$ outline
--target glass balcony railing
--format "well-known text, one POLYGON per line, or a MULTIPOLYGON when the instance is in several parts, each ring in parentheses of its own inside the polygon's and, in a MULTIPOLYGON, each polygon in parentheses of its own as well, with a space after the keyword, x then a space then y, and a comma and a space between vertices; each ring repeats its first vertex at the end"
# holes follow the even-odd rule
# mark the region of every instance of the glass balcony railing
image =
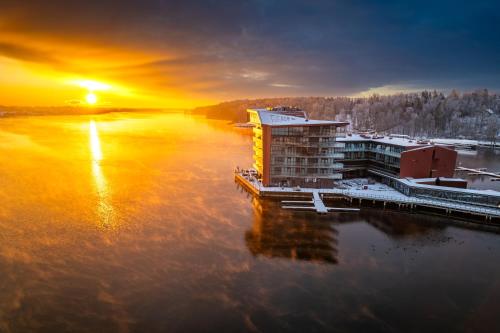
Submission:
POLYGON ((342 179, 342 174, 338 172, 326 173, 304 173, 306 174, 292 172, 276 173, 271 172, 271 177, 273 178, 286 177, 307 178, 321 178, 338 179, 342 179))
POLYGON ((284 162, 277 162, 273 161, 271 164, 271 167, 277 167, 304 168, 321 168, 334 169, 336 170, 344 168, 342 163, 334 163, 336 162, 328 163, 306 163, 288 162, 290 163, 284 162))
POLYGON ((288 147, 286 146, 299 147, 305 147, 303 148, 312 147, 322 147, 339 148, 343 148, 342 146, 335 142, 334 141, 330 142, 295 142, 293 141, 289 142, 273 141, 272 144, 273 146, 288 147))
POLYGON ((345 147, 343 151, 346 152, 369 152, 382 154, 384 155, 391 156, 399 158, 401 157, 401 152, 397 152, 384 149, 371 148, 353 147, 345 147))

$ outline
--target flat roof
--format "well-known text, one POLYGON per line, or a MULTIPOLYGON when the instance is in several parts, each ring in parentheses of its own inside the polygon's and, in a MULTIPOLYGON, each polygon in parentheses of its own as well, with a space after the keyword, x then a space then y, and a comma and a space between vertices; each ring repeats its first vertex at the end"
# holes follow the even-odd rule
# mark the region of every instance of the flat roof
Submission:
POLYGON ((482 195, 486 195, 498 198, 500 199, 500 192, 494 190, 488 189, 483 190, 471 189, 467 189, 452 187, 441 186, 422 184, 414 181, 410 179, 406 179, 398 179, 400 182, 416 187, 437 190, 444 190, 454 192, 466 193, 471 194, 482 195))
POLYGON ((477 140, 457 139, 450 139, 434 138, 436 139, 431 139, 429 140, 437 144, 456 145, 478 145, 478 141, 477 140))
POLYGON ((253 112, 257 113, 259 117, 260 123, 264 125, 277 126, 295 126, 326 125, 335 125, 339 126, 348 124, 348 122, 344 122, 323 120, 318 120, 308 119, 300 117, 288 115, 281 114, 275 111, 270 111, 266 109, 247 109, 247 112, 253 112))
POLYGON ((414 178, 406 177, 405 179, 418 183, 421 182, 427 182, 436 181, 437 179, 438 178, 442 181, 457 181, 462 182, 467 181, 461 178, 452 178, 442 177, 426 178, 414 178))
POLYGON ((362 136, 359 134, 354 134, 350 135, 346 135, 345 137, 337 137, 336 140, 338 142, 375 142, 392 145, 408 147, 418 147, 433 146, 428 143, 417 143, 417 140, 413 140, 405 138, 397 137, 393 137, 387 136, 374 138, 373 136, 362 136))
POLYGON ((405 184, 412 187, 417 188, 429 189, 441 191, 457 192, 464 193, 480 195, 485 195, 493 197, 500 199, 500 192, 494 190, 488 189, 483 190, 471 189, 466 188, 466 189, 454 187, 440 186, 424 184, 419 183, 415 182, 413 178, 400 178, 377 171, 378 170, 368 169, 368 173, 369 172, 393 179, 397 181, 405 184))

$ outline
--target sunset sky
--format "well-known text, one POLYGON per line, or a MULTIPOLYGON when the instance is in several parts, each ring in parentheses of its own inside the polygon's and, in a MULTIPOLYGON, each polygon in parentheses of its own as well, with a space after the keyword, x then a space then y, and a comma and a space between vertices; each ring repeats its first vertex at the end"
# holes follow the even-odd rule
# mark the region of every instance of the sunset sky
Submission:
POLYGON ((464 90, 487 88, 493 91, 500 91, 500 1, 401 1, 328 1, 314 0, 264 1, 173 1, 161 0, 125 1, 0 0, 0 105, 76 105, 96 98, 99 105, 140 107, 190 107, 234 99, 280 96, 314 96, 361 95, 373 92, 386 93, 421 89, 464 90))

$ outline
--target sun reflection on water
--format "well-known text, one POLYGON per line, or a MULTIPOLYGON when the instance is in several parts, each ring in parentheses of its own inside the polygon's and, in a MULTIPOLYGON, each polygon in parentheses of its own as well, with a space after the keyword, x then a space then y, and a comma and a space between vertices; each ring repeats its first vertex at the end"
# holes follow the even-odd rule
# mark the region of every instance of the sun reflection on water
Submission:
POLYGON ((98 130, 95 121, 91 120, 89 124, 89 147, 91 155, 91 162, 92 174, 94 181, 94 186, 98 196, 97 213, 100 219, 100 222, 103 227, 108 227, 112 225, 112 219, 115 211, 110 203, 110 193, 108 184, 101 167, 100 162, 103 158, 100 141, 98 130))

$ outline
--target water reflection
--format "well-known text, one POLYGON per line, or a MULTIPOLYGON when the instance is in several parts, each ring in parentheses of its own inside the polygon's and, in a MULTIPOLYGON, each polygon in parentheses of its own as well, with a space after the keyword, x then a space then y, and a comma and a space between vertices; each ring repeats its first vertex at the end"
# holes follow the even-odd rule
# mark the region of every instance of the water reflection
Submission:
POLYGON ((279 204, 275 202, 267 200, 260 200, 253 198, 253 225, 251 230, 246 231, 245 236, 246 245, 250 252, 255 256, 261 255, 273 258, 287 258, 297 260, 303 260, 334 264, 338 263, 337 254, 337 231, 329 222, 314 214, 309 213, 291 212, 279 208, 279 204))
POLYGON ((427 216, 423 217, 421 214, 408 214, 391 211, 363 210, 360 214, 364 221, 386 234, 395 239, 406 238, 420 238, 426 235, 439 233, 445 231, 447 221, 444 220, 438 217, 427 216))
POLYGON ((100 163, 103 158, 98 130, 95 121, 91 120, 89 124, 89 147, 91 155, 91 166, 95 189, 98 197, 97 209, 97 213, 99 217, 101 226, 108 227, 112 225, 113 208, 110 202, 110 193, 107 181, 102 171, 100 163))
POLYGON ((334 264, 338 264, 339 253, 338 242, 340 235, 334 225, 349 224, 358 221, 368 223, 377 230, 395 240, 410 241, 415 241, 421 246, 434 243, 437 239, 441 239, 446 229, 446 224, 438 217, 432 217, 426 216, 424 220, 421 214, 403 214, 393 211, 383 211, 372 209, 365 209, 358 213, 347 213, 320 215, 308 212, 289 211, 281 208, 278 201, 252 198, 253 214, 253 224, 251 229, 245 232, 245 241, 248 249, 255 257, 260 255, 272 258, 284 258, 334 264))
MULTIPOLYGON (((475 151, 475 155, 465 154, 458 154, 458 163, 460 166, 472 168, 486 168, 487 171, 494 172, 500 172, 500 167, 499 163, 500 155, 500 149, 488 149, 482 148, 475 151)), ((468 180, 468 187, 475 189, 492 189, 500 192, 500 182, 496 181, 491 181, 491 177, 477 176, 470 175, 465 172, 456 172, 454 176, 464 178, 468 180)))
POLYGON ((338 213, 321 216, 314 213, 283 211, 278 201, 253 201, 235 188, 232 171, 235 165, 251 165, 251 137, 237 135, 234 130, 209 126, 201 120, 170 114, 123 113, 93 116, 33 117, 0 120, 0 131, 13 133, 0 139, 0 271, 3 283, 0 289, 0 332, 58 332, 62 330, 98 332, 158 332, 333 331, 349 332, 384 331, 500 331, 496 300, 500 299, 500 245, 499 236, 445 225, 425 227, 435 220, 428 216, 363 208, 360 214, 338 213))

